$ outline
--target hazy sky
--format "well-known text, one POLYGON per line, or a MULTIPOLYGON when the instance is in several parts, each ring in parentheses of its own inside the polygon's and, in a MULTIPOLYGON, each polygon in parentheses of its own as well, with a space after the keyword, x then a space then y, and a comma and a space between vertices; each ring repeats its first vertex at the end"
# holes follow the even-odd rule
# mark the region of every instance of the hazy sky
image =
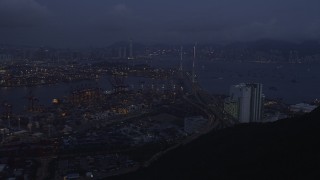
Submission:
POLYGON ((46 45, 66 47, 84 47, 93 46, 98 47, 105 46, 113 42, 125 40, 132 38, 136 41, 149 43, 162 42, 184 43, 189 42, 217 42, 248 41, 265 38, 296 40, 313 39, 320 39, 320 0, 156 0, 30 0, 0 0, 0 43, 13 44, 40 45, 46 45))

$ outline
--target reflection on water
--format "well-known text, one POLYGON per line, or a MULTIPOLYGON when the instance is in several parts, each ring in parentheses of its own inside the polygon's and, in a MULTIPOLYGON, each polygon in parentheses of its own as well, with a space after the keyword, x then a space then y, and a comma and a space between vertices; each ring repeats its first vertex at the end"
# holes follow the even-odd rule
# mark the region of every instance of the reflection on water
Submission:
MULTIPOLYGON (((281 98, 288 103, 296 103, 304 101, 310 101, 320 97, 320 70, 320 64, 270 64, 248 63, 236 63, 220 62, 198 61, 196 64, 196 72, 199 82, 203 88, 214 94, 228 94, 231 85, 243 82, 256 82, 261 83, 265 86, 263 90, 267 98, 281 98)), ((31 91, 39 99, 39 103, 48 106, 53 98, 61 98, 69 94, 71 90, 85 85, 102 88, 104 90, 110 90, 111 86, 107 76, 95 81, 86 81, 64 84, 49 85, 34 87, 0 88, 0 102, 7 101, 13 105, 14 111, 22 111, 28 103, 27 97, 31 91)), ((134 78, 130 77, 125 81, 128 86, 136 87, 151 86, 168 85, 168 82, 157 80, 152 80, 144 78, 134 78)), ((179 60, 170 59, 158 60, 147 61, 150 65, 160 67, 173 68, 179 66, 179 60)), ((184 60, 184 70, 191 70, 191 60, 184 60)), ((137 64, 146 62, 136 62, 137 64)))
POLYGON ((110 85, 107 76, 96 81, 85 81, 69 83, 64 83, 52 85, 46 85, 34 87, 16 87, 4 88, 0 88, 0 98, 1 104, 3 101, 7 101, 13 105, 13 112, 19 112, 25 109, 28 104, 28 98, 31 94, 39 100, 39 104, 47 106, 51 104, 53 98, 62 98, 68 95, 73 89, 80 88, 84 86, 95 87, 100 87, 104 89, 110 89, 110 85))

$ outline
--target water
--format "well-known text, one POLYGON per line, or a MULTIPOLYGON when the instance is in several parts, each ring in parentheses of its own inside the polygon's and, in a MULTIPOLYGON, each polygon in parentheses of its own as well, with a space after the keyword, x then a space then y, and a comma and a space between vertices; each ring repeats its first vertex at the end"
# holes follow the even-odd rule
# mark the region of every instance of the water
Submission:
MULTIPOLYGON (((229 93, 230 86, 241 83, 263 83, 263 91, 267 99, 268 98, 278 98, 283 99, 284 102, 291 104, 303 102, 310 102, 316 99, 320 99, 320 64, 292 64, 276 63, 272 64, 254 63, 221 62, 203 61, 196 61, 196 74, 198 78, 198 81, 203 88, 213 94, 223 94, 228 95, 229 93)), ((152 61, 153 64, 164 67, 179 67, 179 60, 167 59, 169 60, 152 61)), ((192 60, 184 60, 184 68, 187 70, 191 70, 192 60)))
MULTIPOLYGON (((231 85, 242 83, 248 83, 253 82, 262 83, 264 87, 263 90, 267 98, 281 98, 286 102, 292 104, 302 102, 310 102, 317 98, 320 99, 320 64, 272 64, 250 63, 237 63, 221 62, 197 61, 196 66, 196 73, 198 77, 198 81, 204 89, 213 94, 229 94, 229 89, 231 85)), ((99 87, 105 90, 110 90, 111 86, 107 76, 95 81, 86 81, 70 83, 66 83, 33 87, 0 88, 0 103, 7 101, 13 105, 13 111, 18 112, 24 110, 28 104, 27 98, 31 91, 39 100, 39 104, 50 105, 53 98, 61 98, 69 94, 72 89, 82 86, 84 84, 88 84, 95 87, 99 87)), ((149 64, 153 66, 171 68, 179 66, 179 59, 163 59, 148 61, 149 64)), ((137 87, 145 82, 146 85, 150 83, 159 84, 165 84, 166 82, 151 80, 140 78, 127 78, 126 82, 129 86, 133 85, 137 87)), ((191 69, 192 60, 184 60, 184 69, 189 70, 191 69)))
POLYGON ((267 98, 280 98, 290 104, 302 102, 310 102, 317 98, 320 99, 320 64, 315 64, 311 65, 307 64, 270 64, 248 63, 239 63, 207 62, 198 69, 199 79, 198 80, 202 87, 212 93, 223 94, 228 94, 229 92, 230 85, 242 83, 251 83, 251 82, 263 84, 263 91, 267 98))
POLYGON ((4 101, 8 102, 13 105, 13 112, 20 112, 26 109, 29 103, 28 98, 31 94, 39 100, 39 104, 47 106, 51 104, 53 98, 62 98, 69 95, 72 90, 77 88, 81 88, 83 86, 96 87, 100 87, 106 90, 111 88, 110 84, 107 77, 104 77, 98 80, 88 81, 89 80, 78 82, 69 83, 65 83, 50 85, 46 85, 34 87, 16 87, 4 88, 0 88, 0 103, 3 103, 4 101))

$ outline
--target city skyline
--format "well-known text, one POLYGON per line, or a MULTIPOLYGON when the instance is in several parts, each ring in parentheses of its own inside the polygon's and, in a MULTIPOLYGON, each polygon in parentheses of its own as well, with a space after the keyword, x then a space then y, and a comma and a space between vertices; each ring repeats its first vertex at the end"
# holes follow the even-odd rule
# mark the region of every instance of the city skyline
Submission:
POLYGON ((317 179, 319 175, 320 93, 320 0, 303 1, 299 0, 200 0, 164 0, 160 1, 136 0, 0 0, 0 179, 65 179, 109 179, 113 180, 126 179, 134 180, 207 179, 317 179))

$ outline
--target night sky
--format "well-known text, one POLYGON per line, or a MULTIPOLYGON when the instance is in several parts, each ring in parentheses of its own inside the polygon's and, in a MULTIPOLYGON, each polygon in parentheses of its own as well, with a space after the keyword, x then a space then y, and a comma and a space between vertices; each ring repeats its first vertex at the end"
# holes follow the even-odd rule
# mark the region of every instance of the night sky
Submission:
POLYGON ((264 38, 299 41, 313 39, 320 40, 320 0, 197 0, 112 0, 0 0, 0 44, 45 45, 60 47, 99 47, 108 45, 116 41, 125 41, 131 38, 137 41, 145 43, 177 43, 204 42, 223 43, 237 41, 251 41, 264 38))

